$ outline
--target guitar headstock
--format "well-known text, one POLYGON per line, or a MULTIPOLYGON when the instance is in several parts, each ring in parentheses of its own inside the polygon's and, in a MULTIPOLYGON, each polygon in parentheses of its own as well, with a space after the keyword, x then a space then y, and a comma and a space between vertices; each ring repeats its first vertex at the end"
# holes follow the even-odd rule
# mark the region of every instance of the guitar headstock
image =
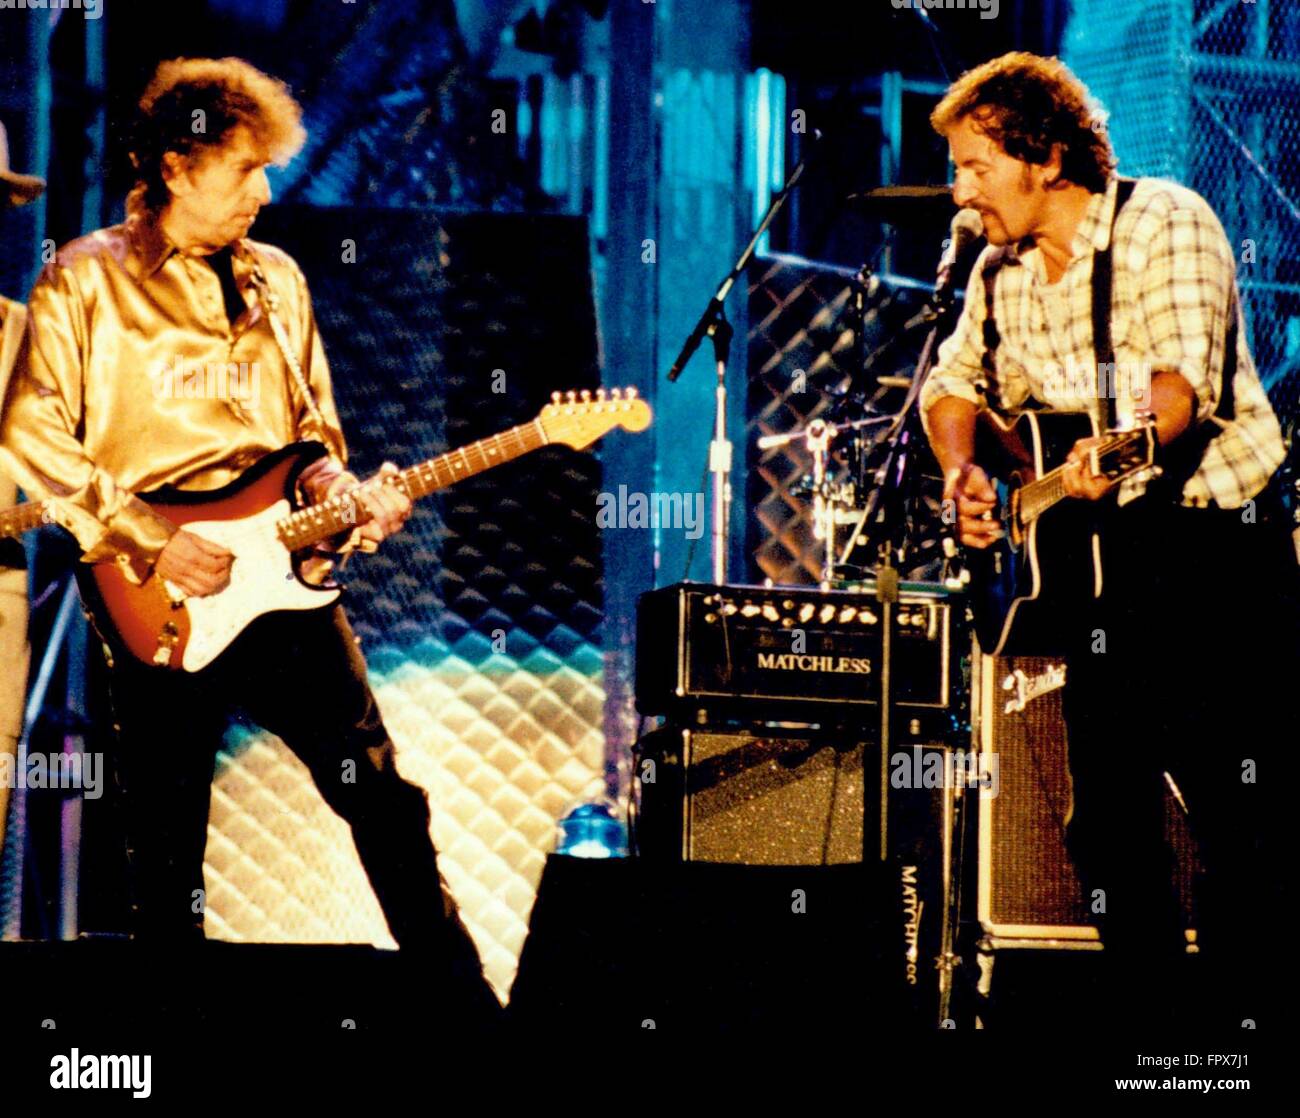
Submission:
POLYGON ((1094 449, 1092 465, 1094 472, 1112 481, 1119 481, 1154 465, 1156 449, 1155 431, 1153 423, 1143 423, 1131 429, 1109 432, 1106 440, 1094 449))
POLYGON ((636 387, 623 388, 588 390, 552 393, 552 402, 543 408, 538 418, 549 442, 562 443, 576 449, 583 449, 614 428, 620 428, 633 432, 640 432, 648 427, 652 419, 651 409, 645 401, 638 397, 636 387))

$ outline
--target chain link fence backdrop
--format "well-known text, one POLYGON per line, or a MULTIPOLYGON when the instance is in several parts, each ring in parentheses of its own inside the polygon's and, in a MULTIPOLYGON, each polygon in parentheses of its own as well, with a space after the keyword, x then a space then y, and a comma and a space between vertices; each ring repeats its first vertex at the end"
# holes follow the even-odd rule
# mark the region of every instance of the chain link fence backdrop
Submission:
POLYGON ((1076 0, 1065 37, 1063 56, 1110 112, 1110 131, 1124 174, 1170 177, 1201 193, 1219 216, 1237 252, 1238 272, 1250 344, 1262 380, 1285 427, 1294 425, 1300 411, 1300 5, 1293 0, 1153 0, 1137 4, 1120 0, 1076 0))

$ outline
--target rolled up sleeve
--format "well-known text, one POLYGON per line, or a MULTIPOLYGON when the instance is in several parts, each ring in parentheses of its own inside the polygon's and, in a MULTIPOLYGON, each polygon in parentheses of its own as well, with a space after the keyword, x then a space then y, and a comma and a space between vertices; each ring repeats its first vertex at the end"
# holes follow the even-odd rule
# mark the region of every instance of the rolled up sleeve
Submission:
POLYGON ((1216 409, 1221 391, 1230 297, 1235 281, 1235 262, 1227 238, 1208 206, 1204 212, 1189 208, 1176 209, 1156 227, 1149 244, 1146 267, 1139 272, 1138 316, 1146 322, 1147 351, 1142 357, 1150 372, 1171 371, 1180 373, 1196 393, 1198 421, 1206 421, 1216 409))

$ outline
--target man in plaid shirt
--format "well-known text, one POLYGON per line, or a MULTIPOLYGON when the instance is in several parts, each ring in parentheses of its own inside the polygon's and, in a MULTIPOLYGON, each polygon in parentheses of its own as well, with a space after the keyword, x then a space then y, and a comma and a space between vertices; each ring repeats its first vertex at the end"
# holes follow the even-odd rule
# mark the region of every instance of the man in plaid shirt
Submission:
POLYGON ((955 499, 960 541, 969 548, 986 548, 1000 536, 994 489, 974 455, 978 413, 1035 407, 1103 415, 1098 390, 1113 392, 1118 426, 1132 425, 1139 410, 1152 413, 1162 456, 1181 454, 1190 464, 1175 481, 1139 475, 1114 486, 1087 467, 1088 439, 1074 446, 1064 482, 1070 496, 1099 503, 1104 594, 1058 622, 1069 651, 1065 703, 1073 793, 1067 843, 1101 927, 1108 980, 1106 1009, 1153 1025, 1195 1019, 1226 1026, 1274 1019, 1267 999, 1276 988, 1268 963, 1278 932, 1258 926, 1255 913, 1277 911, 1282 893, 1281 848, 1275 839, 1285 778, 1278 765, 1286 724, 1281 696, 1296 685, 1296 568, 1283 511, 1269 481, 1285 455, 1280 427, 1254 369, 1240 321, 1233 251, 1216 216, 1198 194, 1170 182, 1140 178, 1117 218, 1115 162, 1100 110, 1078 79, 1058 61, 1016 52, 985 64, 956 81, 931 117, 956 166, 954 201, 979 211, 989 243, 973 270, 963 310, 920 397, 923 424, 945 476, 945 497, 955 499), (1187 985, 1181 960, 1184 938, 1163 829, 1164 772, 1179 785, 1205 872, 1195 917, 1203 981, 1187 985), (1096 376, 1092 315, 1093 260, 1111 244, 1113 226, 1112 378, 1096 376), (986 276, 992 276, 995 352, 986 360, 986 276), (1225 352, 1234 337, 1236 357, 1225 409, 1225 352))

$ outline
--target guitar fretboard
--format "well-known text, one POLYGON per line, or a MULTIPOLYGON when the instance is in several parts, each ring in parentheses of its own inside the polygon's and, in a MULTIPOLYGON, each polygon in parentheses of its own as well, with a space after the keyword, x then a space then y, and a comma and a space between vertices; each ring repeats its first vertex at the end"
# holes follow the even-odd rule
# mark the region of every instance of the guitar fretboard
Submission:
POLYGON ((1030 523, 1067 496, 1064 486, 1064 467, 1058 467, 1045 474, 1041 478, 1022 487, 1019 492, 1019 515, 1022 525, 1030 523))
MULTIPOLYGON (((548 443, 540 421, 534 420, 401 470, 385 483, 399 488, 414 500, 526 454, 548 443)), ((360 503, 349 491, 291 514, 277 524, 277 534, 290 551, 310 546, 362 524, 371 518, 360 503)))
MULTIPOLYGON (((1022 529, 1067 496, 1064 483, 1065 464, 1047 472, 1040 478, 1021 487, 1018 494, 1017 518, 1022 529)), ((1130 431, 1118 435, 1098 445, 1095 452, 1102 467, 1102 474, 1116 481, 1128 476, 1148 463, 1151 459, 1132 459, 1125 456, 1131 452, 1140 436, 1138 432, 1130 431)))
POLYGON ((4 511, 0 513, 0 538, 16 538, 50 520, 46 505, 42 502, 29 502, 4 511))

